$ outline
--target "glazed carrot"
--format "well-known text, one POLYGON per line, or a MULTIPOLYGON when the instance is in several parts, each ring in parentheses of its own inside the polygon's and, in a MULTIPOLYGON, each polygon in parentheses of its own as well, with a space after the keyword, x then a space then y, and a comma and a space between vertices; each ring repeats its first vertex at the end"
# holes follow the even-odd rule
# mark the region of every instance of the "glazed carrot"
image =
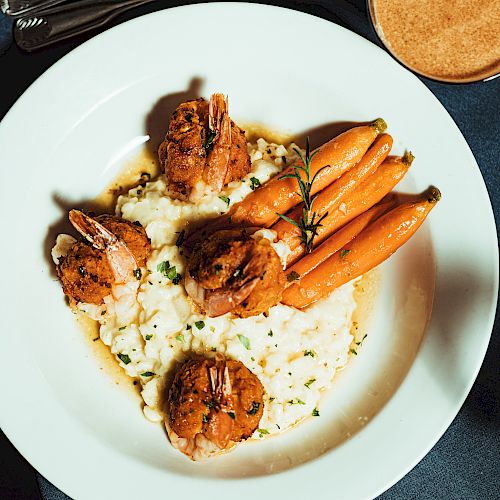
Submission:
MULTIPOLYGON (((363 179, 347 197, 336 204, 323 220, 314 240, 316 246, 340 228, 384 198, 403 177, 406 173, 414 158, 412 154, 408 152, 402 157, 388 157, 374 173, 363 179)), ((296 262, 305 252, 299 238, 289 228, 283 239, 289 246, 291 250, 287 260, 288 263, 296 262)))
MULTIPOLYGON (((380 118, 369 124, 355 127, 341 134, 320 147, 311 162, 311 179, 321 168, 327 166, 318 175, 313 185, 311 194, 319 192, 359 162, 378 135, 386 129, 386 123, 380 118)), ((279 179, 283 176, 295 172, 291 166, 250 194, 242 201, 234 205, 230 211, 224 218, 231 218, 232 223, 251 226, 270 227, 278 218, 277 213, 285 213, 301 201, 297 180, 289 178, 279 179)))
POLYGON ((282 302, 287 305, 303 308, 327 295, 333 290, 368 271, 388 258, 415 233, 441 197, 439 189, 432 187, 422 194, 419 201, 402 204, 388 212, 370 225, 364 230, 345 247, 333 255, 305 276, 284 291, 282 302))
POLYGON ((351 241, 365 228, 371 223, 395 205, 395 200, 376 205, 357 217, 331 236, 312 252, 306 255, 292 266, 287 269, 287 273, 294 272, 303 277, 345 246, 351 241))
MULTIPOLYGON (((313 209, 317 214, 322 215, 326 213, 335 213, 342 201, 350 197, 356 188, 358 183, 372 174, 380 165, 388 155, 392 146, 393 140, 391 136, 387 134, 381 134, 376 140, 357 165, 353 167, 345 173, 337 180, 322 190, 314 201, 313 209)), ((301 229, 298 227, 283 219, 280 219, 270 228, 277 232, 277 238, 287 243, 292 250, 296 248, 300 243, 301 229)), ((289 213, 288 212, 287 217, 297 222, 300 220, 303 215, 304 204, 302 202, 289 213)))

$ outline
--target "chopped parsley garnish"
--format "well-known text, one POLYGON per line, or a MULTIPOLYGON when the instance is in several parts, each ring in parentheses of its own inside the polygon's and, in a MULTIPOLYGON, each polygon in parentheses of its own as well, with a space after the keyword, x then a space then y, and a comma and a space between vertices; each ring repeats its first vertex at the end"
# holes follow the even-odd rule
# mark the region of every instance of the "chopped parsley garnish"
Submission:
POLYGON ((140 280, 142 276, 142 273, 140 268, 138 268, 133 271, 134 277, 138 280, 140 280))
POLYGON ((340 258, 343 258, 348 255, 351 251, 352 250, 347 249, 344 249, 340 250, 340 258))
POLYGON ((250 345, 250 341, 246 336, 239 334, 237 336, 242 345, 244 346, 246 350, 250 350, 251 349, 250 345))
POLYGON ((250 415, 256 415, 260 407, 260 403, 254 401, 253 403, 252 401, 252 408, 248 411, 246 412, 250 415))
POLYGON ((131 362, 130 357, 126 354, 117 354, 118 358, 126 365, 130 363, 131 362))
POLYGON ((150 340, 153 336, 152 334, 148 334, 145 336, 145 340, 150 340))
POLYGON ((204 423, 208 423, 209 420, 207 415, 203 414, 202 418, 202 422, 204 423))
POLYGON ((222 195, 220 195, 219 198, 221 200, 227 204, 228 207, 230 203, 230 198, 226 196, 222 195))
POLYGON ((228 416, 232 419, 235 420, 236 416, 234 412, 227 412, 228 416))
POLYGON ((179 234, 176 240, 176 243, 175 243, 177 247, 181 247, 183 244, 185 236, 185 230, 182 230, 179 234))
POLYGON ((363 343, 367 336, 367 334, 365 334, 361 340, 359 342, 355 342, 356 345, 361 347, 363 343))
POLYGON ((289 401, 288 400, 288 404, 292 405, 296 404, 305 405, 306 403, 300 399, 297 398, 289 401))
POLYGON ((176 271, 176 266, 170 266, 169 261, 164 261, 157 265, 157 271, 166 277, 171 280, 174 285, 178 285, 183 277, 176 271))
POLYGON ((146 377, 151 377, 155 375, 155 373, 150 371, 145 371, 147 372, 141 373, 141 376, 146 377))
POLYGON ((269 330, 268 335, 269 337, 273 337, 273 331, 271 330, 269 330))
POLYGON ((263 437, 263 435, 265 435, 269 434, 269 431, 266 429, 262 428, 258 428, 257 431, 259 433, 259 437, 263 437))
POLYGON ((99 340, 100 338, 101 337, 97 337, 93 339, 93 342, 95 342, 99 340))
POLYGON ((299 280, 300 276, 297 272, 293 271, 291 271, 287 276, 287 281, 290 282, 296 281, 299 280))
POLYGON ((304 356, 308 356, 315 357, 316 355, 315 351, 311 350, 308 350, 304 351, 304 356))
POLYGON ((220 264, 215 264, 214 267, 216 276, 217 274, 218 276, 220 272, 223 268, 224 267, 220 264))
POLYGON ((214 140, 216 136, 216 132, 210 132, 203 146, 205 150, 209 150, 212 146, 214 140))
POLYGON ((185 336, 181 334, 179 335, 178 335, 175 337, 177 341, 182 342, 186 341, 185 340, 184 337, 185 336))
POLYGON ((319 410, 316 408, 314 408, 312 412, 312 416, 316 417, 320 416, 319 410))
POLYGON ((192 326, 189 324, 186 325, 186 330, 191 330, 192 326))
POLYGON ((121 327, 117 330, 122 331, 127 328, 126 327, 126 326, 123 326, 121 327))
POLYGON ((261 184, 260 180, 255 177, 251 177, 250 180, 251 184, 250 186, 252 190, 254 190, 258 188, 261 184))
POLYGON ((213 334, 215 331, 215 327, 214 326, 210 326, 210 330, 213 334))
POLYGON ((311 378, 313 379, 309 379, 305 384, 304 382, 305 387, 310 388, 310 387, 316 380, 315 378, 311 378))
POLYGON ((201 320, 200 321, 196 321, 195 324, 196 328, 199 330, 203 329, 205 326, 205 322, 201 320))
POLYGON ((356 350, 351 348, 349 352, 355 355, 359 355, 358 354, 356 350))

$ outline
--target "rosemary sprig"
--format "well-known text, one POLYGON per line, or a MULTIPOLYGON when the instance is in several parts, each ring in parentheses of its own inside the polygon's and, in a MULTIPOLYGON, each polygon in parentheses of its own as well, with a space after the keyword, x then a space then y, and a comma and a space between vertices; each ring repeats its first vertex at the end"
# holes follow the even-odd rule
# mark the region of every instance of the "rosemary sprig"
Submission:
POLYGON ((321 168, 316 173, 311 180, 310 171, 310 166, 312 160, 318 151, 310 153, 310 148, 309 137, 306 140, 306 152, 305 157, 299 149, 293 148, 302 161, 303 165, 292 165, 294 173, 281 176, 278 180, 290 178, 296 179, 300 190, 299 195, 302 199, 304 205, 301 217, 298 222, 282 214, 276 213, 279 217, 300 229, 301 233, 300 239, 305 248, 307 254, 312 251, 314 238, 317 236, 318 229, 321 225, 322 220, 328 215, 328 212, 320 215, 313 211, 313 204, 317 196, 312 196, 311 192, 313 184, 322 170, 328 167, 328 165, 321 168), (301 171, 305 174, 305 179, 302 178, 301 171))

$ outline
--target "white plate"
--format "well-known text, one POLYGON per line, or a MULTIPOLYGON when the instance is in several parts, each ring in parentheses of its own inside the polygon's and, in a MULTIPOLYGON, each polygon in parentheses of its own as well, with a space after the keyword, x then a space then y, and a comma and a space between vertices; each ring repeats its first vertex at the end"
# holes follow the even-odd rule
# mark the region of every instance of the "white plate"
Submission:
POLYGON ((182 494, 221 499, 254 499, 256 495, 279 498, 368 498, 382 492, 414 466, 439 438, 459 410, 477 374, 487 346, 495 309, 498 275, 498 258, 493 217, 484 183, 469 148, 451 118, 423 84, 374 45, 344 29, 314 17, 279 8, 244 4, 207 4, 162 11, 125 23, 92 39, 62 59, 33 84, 7 115, 0 127, 4 187, 0 203, 3 216, 2 273, 2 410, 0 418, 3 430, 21 452, 50 481, 74 498, 141 498, 182 494), (201 93, 206 96, 216 89, 230 95, 231 114, 237 120, 259 121, 277 129, 299 132, 332 122, 362 121, 384 116, 396 140, 397 153, 410 146, 417 159, 402 189, 420 192, 431 183, 440 187, 444 197, 418 236, 383 267, 382 290, 365 348, 340 378, 322 405, 322 416, 268 442, 241 445, 235 452, 205 464, 193 464, 169 447, 162 428, 143 419, 139 403, 104 375, 69 313, 46 255, 54 234, 50 229, 73 206, 98 194, 152 128, 157 140, 158 111, 164 110, 162 128, 167 127, 167 94, 177 93, 178 102, 194 77, 202 79, 201 93), (434 262, 436 271, 434 312, 415 360, 411 363, 425 327, 433 292, 434 262))

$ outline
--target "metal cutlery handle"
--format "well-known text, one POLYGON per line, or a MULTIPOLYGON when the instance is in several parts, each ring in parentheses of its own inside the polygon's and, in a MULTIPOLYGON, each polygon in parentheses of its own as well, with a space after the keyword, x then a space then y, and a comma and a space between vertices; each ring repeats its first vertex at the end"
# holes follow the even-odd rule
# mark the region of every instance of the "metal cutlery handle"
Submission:
POLYGON ((50 44, 101 26, 105 24, 118 14, 135 6, 153 1, 154 0, 127 0, 123 1, 101 0, 82 0, 71 4, 59 6, 28 17, 23 17, 17 20, 14 30, 14 38, 19 47, 27 51, 32 51, 50 44))
POLYGON ((0 0, 0 9, 7 15, 16 18, 34 13, 35 11, 39 11, 50 8, 67 0, 0 0))

